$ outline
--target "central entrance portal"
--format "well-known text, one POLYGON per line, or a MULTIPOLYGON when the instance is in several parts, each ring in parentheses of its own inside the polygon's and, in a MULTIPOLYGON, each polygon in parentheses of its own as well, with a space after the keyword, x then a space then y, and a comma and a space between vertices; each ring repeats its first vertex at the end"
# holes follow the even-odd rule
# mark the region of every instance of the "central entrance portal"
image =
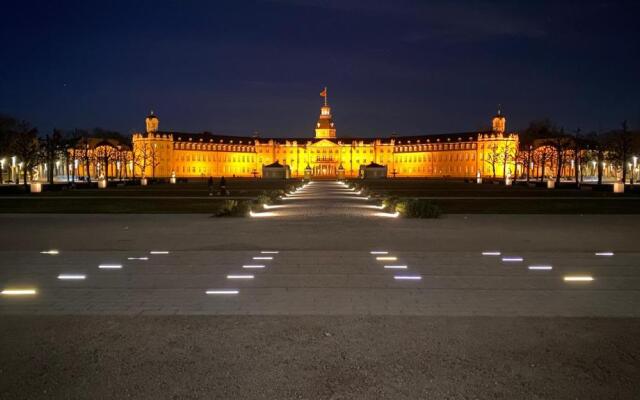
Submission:
POLYGON ((337 174, 336 166, 332 163, 322 163, 313 167, 313 176, 320 177, 335 177, 337 174))

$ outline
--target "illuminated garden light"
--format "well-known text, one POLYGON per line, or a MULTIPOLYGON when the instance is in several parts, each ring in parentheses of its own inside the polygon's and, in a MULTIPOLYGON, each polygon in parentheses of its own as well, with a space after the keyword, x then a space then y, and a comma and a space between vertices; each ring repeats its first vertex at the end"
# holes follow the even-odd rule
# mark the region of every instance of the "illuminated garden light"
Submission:
POLYGON ((206 293, 208 295, 232 295, 239 294, 239 290, 207 290, 206 293))
POLYGON ((273 212, 267 212, 257 213, 250 210, 249 215, 252 217, 271 217, 277 215, 273 212))
POLYGON ((82 274, 59 274, 58 277, 59 280, 84 280, 86 279, 86 275, 82 274))
POLYGON ((550 265, 532 265, 527 267, 530 270, 551 270, 554 268, 550 265))
POLYGON ((407 269, 407 265, 385 265, 384 268, 387 269, 407 269))
POLYGON ((485 251, 481 253, 483 254, 481 255, 486 256, 500 256, 501 254, 501 252, 497 251, 485 251))
POLYGON ((265 268, 265 265, 261 265, 252 264, 248 265, 243 265, 242 268, 247 269, 261 269, 265 268))
POLYGON ((375 260, 380 261, 396 261, 397 259, 397 257, 393 256, 379 256, 375 258, 377 259, 375 260))
POLYGON ((591 276, 587 276, 585 275, 581 276, 575 275, 577 276, 564 276, 563 279, 566 282, 590 282, 594 280, 595 279, 591 276))
POLYGON ((150 254, 153 255, 166 255, 171 253, 168 251, 150 251, 150 254))
POLYGON ((523 258, 521 257, 503 257, 502 260, 504 262, 522 262, 523 260, 523 258))
POLYGON ((229 274, 231 275, 227 275, 227 279, 254 279, 254 275, 246 274, 229 274))
POLYGON ((147 257, 129 257, 126 259, 131 260, 146 261, 150 259, 147 257))
POLYGON ((393 213, 386 213, 382 212, 376 213, 373 215, 383 217, 396 218, 400 216, 400 213, 397 211, 393 213))
POLYGON ((614 256, 614 252, 596 252, 595 255, 598 256, 614 256))
POLYGON ((122 269, 122 265, 120 264, 101 264, 100 266, 99 264, 99 269, 122 269))
POLYGON ((421 276, 417 275, 398 275, 394 276, 395 281, 396 280, 421 280, 422 278, 421 276))
POLYGON ((256 260, 273 260, 273 257, 271 256, 255 256, 251 259, 256 260))
POLYGON ((370 251, 370 254, 375 255, 384 255, 388 254, 388 251, 370 251))
POLYGON ((48 250, 47 251, 43 251, 39 252, 42 254, 51 255, 58 255, 59 253, 59 251, 57 250, 48 250))
POLYGON ((279 254, 279 251, 265 250, 259 252, 262 254, 279 254))
POLYGON ((37 290, 32 288, 28 288, 20 289, 14 288, 16 289, 5 289, 0 292, 1 295, 6 296, 26 296, 33 295, 37 294, 37 290))

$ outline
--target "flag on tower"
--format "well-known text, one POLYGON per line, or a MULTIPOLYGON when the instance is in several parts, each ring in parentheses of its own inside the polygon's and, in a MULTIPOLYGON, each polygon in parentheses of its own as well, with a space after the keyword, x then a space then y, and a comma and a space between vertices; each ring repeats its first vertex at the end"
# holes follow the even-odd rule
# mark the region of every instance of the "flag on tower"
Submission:
POLYGON ((326 99, 327 95, 327 89, 326 87, 320 92, 320 96, 323 97, 325 97, 326 99))

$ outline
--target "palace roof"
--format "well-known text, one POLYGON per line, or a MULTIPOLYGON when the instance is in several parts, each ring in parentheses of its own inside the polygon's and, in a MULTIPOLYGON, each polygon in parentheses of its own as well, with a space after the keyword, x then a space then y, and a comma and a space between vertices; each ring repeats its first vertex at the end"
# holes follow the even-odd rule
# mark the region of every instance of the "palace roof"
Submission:
MULTIPOLYGON (((194 133, 167 131, 159 131, 152 134, 155 135, 172 135, 174 141, 185 142, 192 142, 234 144, 244 144, 253 145, 256 141, 265 144, 271 141, 278 144, 283 144, 295 142, 302 144, 309 143, 314 143, 327 140, 332 142, 345 144, 353 142, 362 142, 366 144, 370 144, 380 140, 383 143, 389 143, 393 139, 395 144, 410 144, 468 142, 476 141, 479 134, 491 134, 491 131, 479 131, 441 134, 433 134, 402 136, 397 136, 393 135, 384 137, 343 137, 341 136, 334 138, 295 137, 281 138, 250 136, 241 136, 214 134, 210 132, 194 133)), ((146 132, 142 135, 148 135, 146 132)))

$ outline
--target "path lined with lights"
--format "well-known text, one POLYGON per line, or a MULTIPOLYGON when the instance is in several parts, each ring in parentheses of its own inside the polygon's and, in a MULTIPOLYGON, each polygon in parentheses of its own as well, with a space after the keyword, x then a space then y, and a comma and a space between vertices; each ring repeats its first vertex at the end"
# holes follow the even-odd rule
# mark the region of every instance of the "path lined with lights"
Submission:
POLYGON ((381 203, 369 197, 339 181, 309 181, 299 188, 281 197, 279 204, 265 205, 263 211, 257 210, 251 213, 252 217, 291 217, 296 218, 319 217, 343 217, 347 216, 362 217, 397 217, 397 214, 383 212, 381 203))

